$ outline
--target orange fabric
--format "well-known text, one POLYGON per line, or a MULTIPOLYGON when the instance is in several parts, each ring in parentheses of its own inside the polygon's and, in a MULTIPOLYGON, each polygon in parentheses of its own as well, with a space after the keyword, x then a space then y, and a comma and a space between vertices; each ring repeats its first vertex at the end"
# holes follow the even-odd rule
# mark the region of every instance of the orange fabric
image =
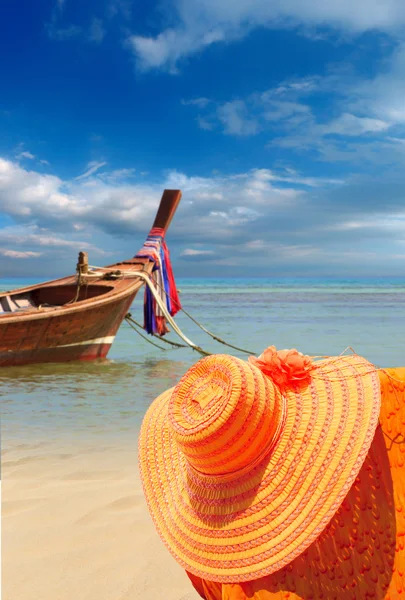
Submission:
POLYGON ((361 600, 365 599, 388 600, 405 599, 405 443, 392 443, 382 432, 399 442, 405 439, 405 367, 379 372, 382 395, 380 423, 371 447, 361 470, 338 512, 320 537, 299 557, 278 572, 254 581, 238 584, 222 584, 206 581, 188 574, 195 588, 204 600, 361 600))

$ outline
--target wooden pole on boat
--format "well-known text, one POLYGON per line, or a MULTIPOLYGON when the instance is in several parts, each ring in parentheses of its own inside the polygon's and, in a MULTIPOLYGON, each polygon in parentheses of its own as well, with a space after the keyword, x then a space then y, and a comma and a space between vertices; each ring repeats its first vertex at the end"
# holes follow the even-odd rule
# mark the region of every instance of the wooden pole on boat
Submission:
POLYGON ((163 193, 158 211, 156 215, 155 220, 153 224, 153 228, 161 228, 167 230, 176 211, 178 205, 180 201, 182 194, 180 190, 173 190, 165 189, 163 193))
POLYGON ((78 257, 77 270, 79 274, 84 274, 88 273, 88 253, 83 251, 80 251, 78 257))

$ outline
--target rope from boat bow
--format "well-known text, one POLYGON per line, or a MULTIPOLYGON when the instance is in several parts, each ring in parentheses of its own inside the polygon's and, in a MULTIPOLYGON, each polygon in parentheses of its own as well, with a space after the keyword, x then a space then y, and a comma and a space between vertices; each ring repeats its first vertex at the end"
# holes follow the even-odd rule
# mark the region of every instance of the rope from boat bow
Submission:
POLYGON ((144 280, 159 307, 167 321, 171 325, 173 329, 182 340, 189 346, 201 354, 207 356, 211 354, 207 352, 200 347, 193 343, 190 339, 185 336, 176 323, 173 318, 169 313, 166 307, 162 301, 158 292, 152 282, 150 277, 147 273, 141 272, 137 272, 137 276, 144 280))
POLYGON ((162 301, 159 293, 156 289, 149 274, 141 271, 119 271, 112 269, 98 267, 89 265, 89 272, 85 275, 91 279, 104 277, 109 274, 114 274, 118 278, 130 278, 135 279, 139 278, 143 280, 150 291, 166 320, 181 339, 190 347, 202 355, 207 356, 211 354, 192 342, 181 330, 176 323, 165 305, 162 301))
MULTIPOLYGON (((159 341, 160 341, 177 348, 186 348, 187 346, 188 345, 178 343, 171 340, 169 340, 157 334, 152 334, 154 338, 155 337, 159 339, 159 341)), ((139 329, 137 330, 142 330, 144 329, 140 323, 138 322, 133 318, 131 313, 127 313, 126 317, 125 315, 125 319, 131 326, 134 325, 139 329)), ((149 341, 147 337, 142 335, 142 337, 148 341, 149 341)))
MULTIPOLYGON (((148 274, 141 271, 122 271, 89 265, 89 272, 85 275, 91 279, 103 278, 107 275, 112 276, 117 279, 122 278, 131 278, 135 279, 139 277, 143 279, 148 287, 165 317, 179 336, 185 341, 187 345, 204 355, 211 354, 205 351, 185 337, 169 313, 167 308, 162 301, 162 294, 169 298, 172 303, 176 302, 164 288, 148 274), (161 295, 156 288, 160 289, 162 293, 161 295), (155 293, 151 292, 153 287, 155 293)), ((226 346, 250 355, 254 355, 255 353, 229 343, 211 332, 200 323, 189 313, 182 306, 181 311, 203 331, 213 339, 218 342, 226 346)), ((176 344, 165 339, 157 334, 151 334, 163 341, 176 346, 176 344)), ((134 323, 139 326, 136 322, 134 323)))

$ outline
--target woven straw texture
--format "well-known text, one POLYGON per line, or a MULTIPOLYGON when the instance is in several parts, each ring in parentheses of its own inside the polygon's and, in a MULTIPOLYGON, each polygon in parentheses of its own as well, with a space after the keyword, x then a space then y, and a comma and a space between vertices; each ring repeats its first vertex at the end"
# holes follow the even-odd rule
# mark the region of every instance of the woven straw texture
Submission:
POLYGON ((356 355, 337 357, 317 362, 309 382, 280 393, 277 387, 254 365, 226 355, 217 355, 203 359, 188 371, 176 387, 159 396, 147 411, 141 430, 139 442, 140 472, 149 509, 160 536, 176 560, 193 575, 217 582, 246 582, 278 571, 299 556, 322 532, 335 514, 359 472, 370 446, 377 425, 380 406, 380 389, 377 371, 366 360, 356 355))
POLYGON ((368 454, 358 475, 339 509, 320 537, 299 557, 278 572, 255 581, 237 584, 221 584, 205 580, 189 574, 195 588, 205 600, 398 600, 405 597, 405 447, 404 441, 405 421, 405 368, 380 370, 382 400, 380 422, 368 454), (393 439, 398 436, 398 443, 394 444, 384 435, 383 431, 393 439))

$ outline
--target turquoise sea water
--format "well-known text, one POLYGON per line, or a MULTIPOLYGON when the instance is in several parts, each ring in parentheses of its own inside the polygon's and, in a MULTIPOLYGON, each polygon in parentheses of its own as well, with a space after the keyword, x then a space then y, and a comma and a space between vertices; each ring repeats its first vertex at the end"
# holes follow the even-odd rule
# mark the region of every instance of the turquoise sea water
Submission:
MULTIPOLYGON (((340 280, 268 279, 179 279, 178 283, 184 308, 211 331, 233 344, 257 354, 273 343, 278 349, 295 347, 304 353, 313 355, 340 354, 348 345, 374 363, 384 367, 405 365, 405 279, 340 280)), ((48 364, 0 369, 2 433, 2 447, 6 448, 16 443, 40 443, 45 440, 89 441, 102 445, 106 440, 118 443, 135 442, 142 418, 151 401, 160 393, 174 385, 186 370, 200 356, 189 349, 169 349, 162 351, 148 344, 125 323, 120 328, 107 360, 89 363, 48 364)), ((186 335, 209 352, 227 352, 241 357, 248 356, 225 347, 210 339, 181 313, 175 319, 186 335)), ((142 321, 143 294, 140 293, 131 310, 134 317, 142 321)), ((28 285, 29 281, 3 280, 0 284, 2 290, 28 285)))

